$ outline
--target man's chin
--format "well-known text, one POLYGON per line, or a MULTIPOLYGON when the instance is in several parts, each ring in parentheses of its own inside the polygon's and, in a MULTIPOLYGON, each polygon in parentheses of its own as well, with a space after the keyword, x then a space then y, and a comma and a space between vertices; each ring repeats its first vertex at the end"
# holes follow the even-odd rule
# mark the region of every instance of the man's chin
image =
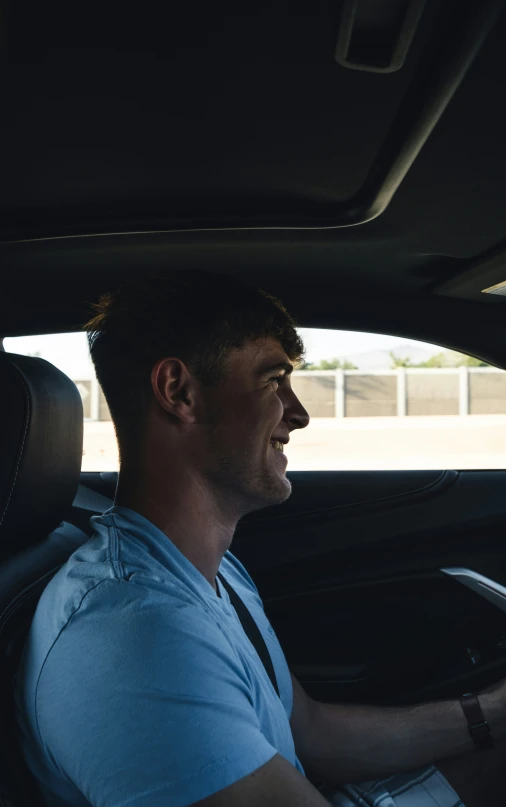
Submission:
POLYGON ((291 481, 286 477, 277 475, 273 478, 268 478, 264 477, 255 484, 249 491, 245 498, 244 503, 246 506, 243 515, 283 503, 290 497, 292 490, 291 481))
POLYGON ((287 500, 290 496, 292 491, 292 486, 290 481, 284 474, 283 476, 277 475, 276 478, 267 481, 264 492, 266 500, 266 504, 263 506, 272 506, 276 504, 281 504, 287 500))

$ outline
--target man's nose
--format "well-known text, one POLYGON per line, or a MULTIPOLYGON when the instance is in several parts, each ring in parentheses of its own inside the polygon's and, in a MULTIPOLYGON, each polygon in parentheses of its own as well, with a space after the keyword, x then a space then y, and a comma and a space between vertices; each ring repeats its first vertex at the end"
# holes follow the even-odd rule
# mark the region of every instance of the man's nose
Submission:
POLYGON ((311 420, 308 413, 292 389, 290 390, 288 399, 285 404, 284 420, 289 424, 290 430, 306 428, 311 420))

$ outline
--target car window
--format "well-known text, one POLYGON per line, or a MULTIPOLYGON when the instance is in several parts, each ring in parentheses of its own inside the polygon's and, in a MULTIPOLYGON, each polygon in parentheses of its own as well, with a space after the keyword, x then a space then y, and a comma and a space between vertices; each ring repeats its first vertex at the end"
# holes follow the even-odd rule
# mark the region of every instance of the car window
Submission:
POLYGON ((73 380, 80 392, 83 404, 84 424, 84 433, 82 467, 82 471, 116 471, 119 467, 119 460, 117 444, 109 410, 104 396, 96 377, 89 353, 86 334, 82 333, 67 333, 36 336, 10 337, 4 338, 4 349, 9 352, 42 358, 52 363, 73 380))
MULTIPOLYGON (((437 346, 386 335, 333 330, 299 329, 307 348, 305 358, 292 375, 292 386, 311 416, 311 422, 307 429, 293 432, 287 451, 289 470, 364 470, 481 469, 506 468, 506 372, 475 359, 437 346)), ((82 470, 87 471, 113 471, 118 469, 118 453, 113 426, 104 396, 95 377, 84 334, 58 334, 52 335, 5 338, 5 350, 44 358, 57 366, 75 382, 82 396, 85 422, 82 470)))

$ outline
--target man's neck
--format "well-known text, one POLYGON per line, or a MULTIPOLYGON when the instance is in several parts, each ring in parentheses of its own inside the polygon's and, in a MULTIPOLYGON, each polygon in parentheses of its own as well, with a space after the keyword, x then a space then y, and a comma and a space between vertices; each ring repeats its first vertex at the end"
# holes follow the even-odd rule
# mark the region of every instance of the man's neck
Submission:
POLYGON ((238 518, 228 513, 224 513, 215 500, 199 481, 190 475, 187 479, 181 473, 177 479, 165 480, 161 482, 146 475, 130 474, 122 471, 119 478, 115 501, 116 505, 130 508, 149 520, 165 534, 216 590, 215 579, 223 556, 231 544, 238 518))

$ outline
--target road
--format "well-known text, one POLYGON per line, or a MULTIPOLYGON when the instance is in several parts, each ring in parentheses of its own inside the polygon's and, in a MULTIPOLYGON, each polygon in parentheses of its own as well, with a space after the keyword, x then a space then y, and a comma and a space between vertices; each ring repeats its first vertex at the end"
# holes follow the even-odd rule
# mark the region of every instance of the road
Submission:
MULTIPOLYGON (((506 469, 506 415, 475 415, 465 417, 453 416, 370 418, 314 418, 307 429, 293 433, 287 450, 288 470, 341 470, 506 469)), ((84 425, 85 439, 83 471, 109 471, 118 469, 118 455, 112 423, 87 421, 84 425)))

